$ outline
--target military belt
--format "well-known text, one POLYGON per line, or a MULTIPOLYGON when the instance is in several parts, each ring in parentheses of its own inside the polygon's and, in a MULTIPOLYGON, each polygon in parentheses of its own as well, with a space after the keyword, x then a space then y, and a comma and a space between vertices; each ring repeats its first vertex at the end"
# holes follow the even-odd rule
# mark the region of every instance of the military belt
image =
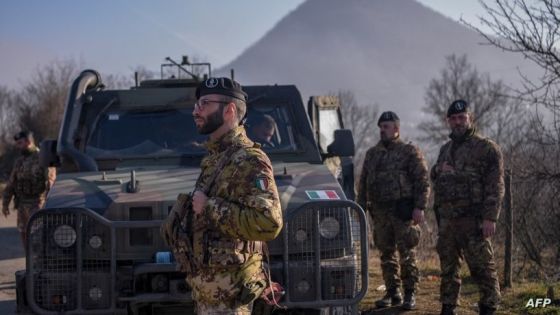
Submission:
POLYGON ((455 218, 480 217, 480 210, 483 204, 475 204, 471 206, 458 206, 452 203, 442 203, 439 207, 439 211, 441 216, 445 218, 455 218))

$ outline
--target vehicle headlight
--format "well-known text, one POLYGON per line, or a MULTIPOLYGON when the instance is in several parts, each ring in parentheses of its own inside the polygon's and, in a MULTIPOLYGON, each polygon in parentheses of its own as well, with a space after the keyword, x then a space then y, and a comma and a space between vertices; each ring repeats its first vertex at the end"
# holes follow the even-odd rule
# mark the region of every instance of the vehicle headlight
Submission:
POLYGON ((53 237, 56 244, 61 247, 66 248, 70 247, 71 246, 75 243, 77 237, 76 232, 71 226, 67 225, 63 225, 59 226, 55 229, 53 237))
POLYGON ((307 240, 307 233, 306 231, 302 229, 298 229, 295 234, 295 237, 296 241, 301 242, 303 242, 307 240))
POLYGON ((89 240, 88 242, 90 246, 94 249, 97 249, 101 247, 102 245, 102 241, 101 237, 97 236, 98 235, 93 235, 89 240))
POLYGON ((89 298, 94 301, 97 301, 102 298, 102 290, 99 288, 95 286, 89 290, 89 298))
POLYGON ((311 286, 309 282, 305 280, 302 280, 296 284, 296 289, 300 294, 304 294, 304 293, 308 292, 311 286))
POLYGON ((335 238, 339 233, 340 231, 340 226, 339 221, 332 217, 327 217, 322 220, 321 221, 319 227, 319 231, 322 237, 329 239, 335 238))

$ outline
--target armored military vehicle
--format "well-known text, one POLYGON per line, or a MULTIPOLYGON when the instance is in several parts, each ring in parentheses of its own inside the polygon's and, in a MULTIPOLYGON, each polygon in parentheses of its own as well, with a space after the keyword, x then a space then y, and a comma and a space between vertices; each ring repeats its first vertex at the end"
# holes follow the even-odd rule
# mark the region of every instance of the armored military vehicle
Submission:
MULTIPOLYGON (((180 72, 175 78, 143 81, 128 90, 106 90, 99 74, 91 70, 82 71, 71 86, 58 139, 42 142, 41 160, 44 165, 59 166, 59 175, 48 196, 45 209, 32 216, 27 228, 28 244, 25 270, 17 273, 17 303, 19 311, 42 314, 189 314, 194 310, 190 290, 162 238, 159 229, 179 193, 192 191, 205 152, 201 144, 207 139, 197 134, 192 116, 195 89, 201 78, 187 69, 188 63, 180 64, 168 59, 180 72), (178 77, 187 72, 187 78, 178 77)), ((279 237, 268 243, 268 263, 272 279, 286 288, 279 313, 351 314, 356 312, 356 306, 367 290, 367 265, 366 224, 363 210, 346 196, 354 194, 350 158, 354 151, 352 134, 343 128, 339 104, 334 97, 312 97, 306 108, 297 87, 290 85, 263 85, 244 87, 249 96, 247 126, 250 137, 255 122, 267 115, 275 121, 274 131, 263 147, 272 160, 284 214, 285 225, 279 237), (327 160, 334 174, 325 166, 327 160)), ((262 307, 258 312, 267 313, 271 308, 262 307)))

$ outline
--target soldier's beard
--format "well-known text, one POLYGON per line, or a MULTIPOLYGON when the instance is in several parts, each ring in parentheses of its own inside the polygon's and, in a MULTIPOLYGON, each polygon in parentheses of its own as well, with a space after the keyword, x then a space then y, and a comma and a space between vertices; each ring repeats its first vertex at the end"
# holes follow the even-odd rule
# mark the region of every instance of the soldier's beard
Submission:
POLYGON ((25 149, 21 149, 20 151, 22 155, 27 156, 31 154, 32 153, 32 149, 30 148, 23 148, 25 149))
POLYGON ((198 116, 194 118, 200 118, 205 120, 205 123, 200 126, 201 127, 197 126, 197 129, 198 133, 205 135, 210 134, 217 130, 217 129, 223 125, 224 121, 222 114, 222 110, 216 110, 215 112, 209 115, 205 118, 198 116))
POLYGON ((460 137, 464 136, 469 128, 469 126, 468 125, 464 125, 462 126, 458 126, 454 128, 452 128, 452 135, 455 137, 460 137))
POLYGON ((398 132, 397 134, 393 136, 389 136, 384 133, 380 133, 380 137, 382 142, 384 143, 388 143, 398 138, 398 132))

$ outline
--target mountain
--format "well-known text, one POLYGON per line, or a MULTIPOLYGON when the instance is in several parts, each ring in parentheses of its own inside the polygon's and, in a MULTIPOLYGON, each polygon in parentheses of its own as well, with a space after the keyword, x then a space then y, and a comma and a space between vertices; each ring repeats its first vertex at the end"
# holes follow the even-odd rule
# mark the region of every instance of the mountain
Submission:
POLYGON ((261 38, 220 71, 224 73, 233 67, 237 79, 243 84, 296 84, 304 96, 325 94, 343 89, 354 91, 360 104, 379 104, 381 110, 393 110, 397 112, 405 124, 417 123, 422 114, 420 110, 424 105, 424 94, 430 80, 438 75, 445 63, 445 57, 454 53, 458 55, 466 54, 469 60, 482 72, 489 72, 493 79, 503 79, 506 84, 515 85, 519 80, 518 70, 535 74, 537 70, 519 55, 504 52, 492 46, 483 44, 485 40, 475 31, 412 0, 308 0, 286 16, 261 38))

